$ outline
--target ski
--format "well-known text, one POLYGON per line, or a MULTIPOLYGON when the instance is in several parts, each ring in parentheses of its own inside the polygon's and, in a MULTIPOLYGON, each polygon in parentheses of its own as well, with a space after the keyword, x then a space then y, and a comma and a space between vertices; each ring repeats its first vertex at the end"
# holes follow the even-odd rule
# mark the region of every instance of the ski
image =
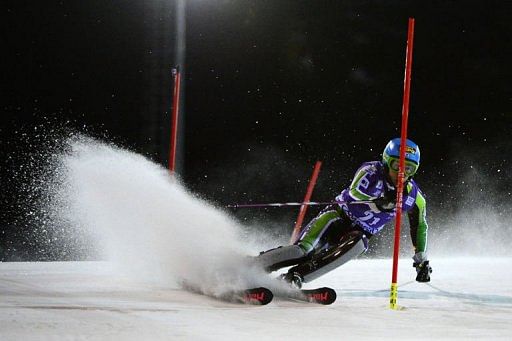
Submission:
POLYGON ((325 305, 329 305, 335 302, 337 297, 336 291, 334 289, 327 287, 320 287, 322 288, 308 289, 302 289, 284 292, 279 295, 281 297, 307 302, 325 305))
POLYGON ((229 301, 242 303, 247 304, 262 305, 266 305, 272 301, 273 297, 272 291, 267 288, 263 287, 259 287, 255 288, 246 289, 238 290, 232 290, 222 294, 221 298, 229 301))
POLYGON ((224 301, 234 303, 248 304, 255 305, 266 305, 272 301, 273 297, 272 291, 267 288, 263 287, 258 287, 246 289, 234 290, 229 290, 216 294, 204 291, 199 287, 183 280, 181 283, 182 288, 186 290, 194 293, 203 295, 207 296, 224 301))

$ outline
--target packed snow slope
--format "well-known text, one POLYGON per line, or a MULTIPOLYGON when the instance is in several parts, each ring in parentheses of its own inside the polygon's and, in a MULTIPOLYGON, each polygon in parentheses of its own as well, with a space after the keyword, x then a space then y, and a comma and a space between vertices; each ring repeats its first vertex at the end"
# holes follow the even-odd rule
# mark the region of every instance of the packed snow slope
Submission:
POLYGON ((183 291, 177 286, 152 285, 121 276, 112 264, 104 262, 35 263, 0 263, 0 340, 27 340, 76 339, 99 340, 295 340, 417 339, 465 340, 470 339, 512 339, 512 274, 508 270, 512 263, 510 258, 466 258, 462 259, 432 259, 434 273, 430 284, 414 283, 414 270, 407 258, 400 262, 398 303, 406 309, 392 312, 388 307, 391 259, 353 261, 323 278, 313 282, 307 286, 330 285, 338 291, 338 301, 329 307, 275 298, 268 306, 249 306, 227 303, 208 297, 183 291))

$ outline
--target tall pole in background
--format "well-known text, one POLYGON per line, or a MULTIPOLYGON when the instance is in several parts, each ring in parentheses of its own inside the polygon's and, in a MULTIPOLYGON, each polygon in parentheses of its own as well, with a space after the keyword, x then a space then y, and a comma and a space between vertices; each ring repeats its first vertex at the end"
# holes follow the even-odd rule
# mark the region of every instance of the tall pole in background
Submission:
POLYGON ((183 178, 184 172, 184 158, 185 140, 184 136, 185 126, 185 67, 186 45, 186 0, 175 0, 175 20, 176 24, 175 35, 175 49, 174 64, 177 70, 177 74, 173 75, 174 79, 174 88, 173 93, 178 97, 173 99, 173 113, 176 109, 176 122, 170 124, 176 131, 171 133, 171 144, 169 147, 170 152, 169 167, 171 167, 171 156, 175 159, 172 161, 173 167, 172 171, 183 178), (174 149, 174 155, 172 155, 174 149))
POLYGON ((180 103, 180 99, 181 77, 180 72, 178 68, 172 70, 173 80, 173 94, 171 116, 171 135, 169 147, 169 153, 168 168, 171 174, 174 174, 176 167, 176 156, 177 146, 179 113, 180 103))

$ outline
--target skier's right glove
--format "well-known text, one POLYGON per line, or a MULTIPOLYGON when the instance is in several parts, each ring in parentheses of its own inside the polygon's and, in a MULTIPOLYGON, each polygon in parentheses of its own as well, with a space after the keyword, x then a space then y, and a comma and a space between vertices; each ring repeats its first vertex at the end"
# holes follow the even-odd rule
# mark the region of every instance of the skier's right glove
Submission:
POLYGON ((373 201, 379 210, 383 212, 391 212, 395 209, 396 205, 395 199, 397 199, 390 195, 385 195, 385 196, 378 198, 373 201))
POLYGON ((415 262, 413 265, 416 269, 417 274, 416 279, 417 282, 429 282, 430 280, 430 274, 432 273, 432 269, 429 264, 429 260, 425 260, 420 263, 415 262))
MULTIPOLYGON (((387 213, 394 211, 396 207, 396 199, 397 195, 396 188, 395 190, 391 190, 385 191, 383 196, 378 198, 373 201, 379 210, 383 212, 389 212, 387 213)), ((407 194, 407 183, 404 183, 403 194, 403 198, 406 198, 407 194)))

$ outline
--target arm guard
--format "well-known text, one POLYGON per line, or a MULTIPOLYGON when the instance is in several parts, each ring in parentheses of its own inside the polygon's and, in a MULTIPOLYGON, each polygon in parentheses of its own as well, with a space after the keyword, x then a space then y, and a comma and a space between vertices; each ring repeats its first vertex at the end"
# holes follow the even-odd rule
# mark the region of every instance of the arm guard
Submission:
POLYGON ((426 221, 426 202, 425 198, 419 190, 418 190, 414 207, 412 209, 408 214, 409 218, 411 238, 416 253, 422 252, 426 252, 427 246, 427 237, 428 225, 426 221))

